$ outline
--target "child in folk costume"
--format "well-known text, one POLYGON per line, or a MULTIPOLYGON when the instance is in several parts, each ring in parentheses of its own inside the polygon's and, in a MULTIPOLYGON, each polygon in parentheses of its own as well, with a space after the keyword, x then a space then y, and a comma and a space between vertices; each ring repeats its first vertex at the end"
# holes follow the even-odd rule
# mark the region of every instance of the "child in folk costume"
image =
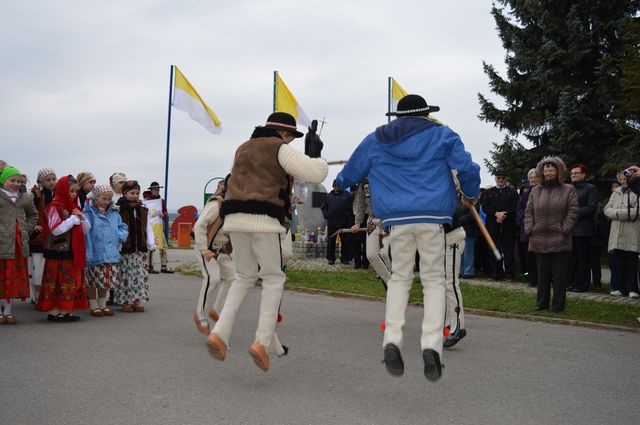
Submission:
POLYGON ((96 180, 94 174, 87 171, 83 171, 78 174, 76 178, 78 182, 79 188, 78 195, 80 207, 84 210, 87 198, 92 191, 96 184, 96 180))
POLYGON ((116 172, 111 175, 109 179, 110 186, 113 188, 114 195, 112 200, 116 209, 118 208, 118 200, 123 196, 122 192, 122 188, 123 184, 128 180, 125 174, 121 172, 116 172))
MULTIPOLYGON (((174 271, 167 266, 167 244, 164 232, 164 221, 168 216, 165 200, 160 197, 160 189, 164 186, 160 186, 158 182, 152 182, 148 189, 143 195, 144 200, 143 202, 149 211, 149 219, 157 245, 157 250, 159 253, 161 265, 160 272, 165 273, 174 273, 174 271)), ((153 251, 149 251, 148 256, 148 272, 155 274, 159 272, 153 268, 153 251)))
POLYGON ((457 344, 460 340, 466 336, 466 332, 464 320, 463 301, 462 295, 459 284, 459 279, 462 255, 465 247, 466 232, 462 226, 464 221, 473 220, 468 206, 464 205, 459 199, 455 214, 452 217, 452 225, 445 225, 445 238, 446 242, 445 261, 446 295, 447 307, 445 321, 445 328, 449 330, 449 333, 444 340, 443 345, 444 348, 450 348, 457 344))
POLYGON ((227 296, 229 289, 235 278, 235 269, 230 255, 232 250, 228 235, 220 231, 222 224, 219 214, 223 193, 209 199, 194 226, 195 245, 194 250, 203 276, 203 280, 194 320, 198 332, 208 335, 210 331, 210 327, 207 317, 214 321, 217 321, 227 296), (215 303, 213 295, 218 284, 220 288, 215 303))
POLYGON ((108 291, 112 288, 118 286, 119 278, 120 247, 127 239, 128 232, 127 225, 123 223, 119 212, 114 208, 112 203, 113 191, 109 185, 98 185, 93 188, 92 199, 87 202, 84 209, 85 219, 91 224, 91 229, 86 236, 87 256, 86 284, 91 313, 93 317, 113 316, 113 312, 106 304, 108 291))
POLYGON ((12 298, 18 298, 24 301, 29 295, 27 255, 29 251, 28 239, 37 222, 38 214, 29 195, 19 192, 18 187, 20 183, 20 171, 10 166, 5 166, 0 174, 0 324, 15 324, 16 320, 12 313, 12 298))
POLYGON ((122 220, 128 227, 128 236, 121 249, 120 276, 119 285, 114 288, 114 300, 116 304, 122 304, 122 312, 144 312, 144 303, 149 300, 148 274, 146 268, 146 254, 148 249, 155 250, 155 242, 152 229, 148 220, 148 210, 139 199, 140 193, 140 186, 136 180, 128 180, 122 186, 122 196, 117 203, 122 220))
POLYGON ((290 189, 289 175, 306 181, 319 183, 325 179, 328 169, 326 161, 320 158, 311 158, 290 147, 289 143, 304 134, 297 131, 295 118, 287 113, 277 112, 270 115, 265 126, 256 127, 250 139, 237 149, 224 203, 220 212, 225 221, 223 230, 228 233, 233 244, 236 279, 230 290, 219 319, 206 341, 210 354, 219 361, 225 359, 233 325, 237 311, 258 278, 262 278, 262 298, 255 342, 249 347, 249 353, 258 367, 265 372, 269 367, 268 348, 272 342, 286 276, 283 270, 283 262, 281 250, 281 239, 285 233, 283 225, 287 211, 285 206, 290 200, 290 189))
POLYGON ((87 309, 88 305, 84 282, 84 277, 86 258, 85 233, 90 230, 90 225, 84 220, 84 216, 79 207, 77 195, 79 188, 77 181, 72 175, 61 177, 56 184, 54 197, 50 204, 45 208, 46 219, 43 231, 45 239, 44 250, 45 263, 40 294, 37 306, 37 310, 49 312, 46 320, 60 322, 78 321, 80 317, 72 314, 72 310, 87 309))
POLYGON ((50 168, 44 168, 38 171, 37 180, 37 184, 31 190, 34 205, 38 212, 38 220, 34 230, 29 241, 30 254, 29 259, 29 280, 31 296, 31 301, 34 305, 37 301, 43 274, 44 264, 43 250, 44 248, 44 235, 42 232, 46 218, 45 213, 45 207, 53 200, 54 194, 54 190, 57 180, 54 170, 50 168))
POLYGON ((366 242, 366 255, 370 264, 383 283, 385 287, 391 276, 391 263, 389 253, 388 238, 385 237, 385 233, 380 219, 374 217, 371 202, 371 198, 369 188, 369 182, 366 177, 359 185, 355 193, 354 206, 355 223, 351 229, 356 232, 360 231, 360 224, 367 215, 366 242))

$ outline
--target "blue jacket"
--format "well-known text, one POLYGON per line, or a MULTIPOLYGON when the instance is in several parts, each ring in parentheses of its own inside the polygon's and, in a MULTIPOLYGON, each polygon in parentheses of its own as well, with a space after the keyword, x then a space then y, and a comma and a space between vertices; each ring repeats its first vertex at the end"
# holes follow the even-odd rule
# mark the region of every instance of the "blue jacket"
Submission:
POLYGON ((110 263, 118 263, 120 260, 120 246, 127 240, 128 232, 127 224, 123 223, 120 215, 117 209, 112 208, 114 203, 110 204, 106 215, 96 208, 93 199, 85 204, 84 213, 86 220, 90 223, 91 227, 89 233, 85 235, 86 247, 86 262, 87 266, 92 266, 110 263))
POLYGON ((369 179, 372 207, 375 216, 381 219, 385 227, 399 224, 422 223, 450 223, 456 208, 456 192, 451 173, 452 168, 457 170, 462 190, 467 197, 472 198, 476 197, 480 189, 479 166, 473 162, 458 135, 447 127, 422 117, 402 117, 378 128, 361 142, 337 177, 337 187, 348 187, 359 182, 367 175, 369 179))

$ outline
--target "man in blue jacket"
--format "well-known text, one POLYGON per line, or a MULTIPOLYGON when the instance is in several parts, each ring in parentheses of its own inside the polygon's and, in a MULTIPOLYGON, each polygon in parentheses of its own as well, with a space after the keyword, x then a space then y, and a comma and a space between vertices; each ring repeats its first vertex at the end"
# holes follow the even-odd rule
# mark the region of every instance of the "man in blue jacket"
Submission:
POLYGON ((422 96, 410 94, 400 100, 397 111, 386 114, 398 117, 389 124, 379 127, 360 143, 337 178, 337 186, 343 188, 356 184, 368 176, 373 213, 381 219, 384 227, 390 229, 390 242, 392 262, 392 275, 388 284, 384 340, 384 361, 387 371, 396 377, 404 374, 404 364, 400 351, 403 341, 402 328, 405 322, 405 312, 413 279, 413 273, 416 250, 420 256, 420 276, 423 287, 424 305, 421 342, 425 378, 436 382, 442 375, 441 359, 443 344, 443 331, 446 307, 445 288, 445 232, 443 226, 449 225, 456 208, 456 191, 451 172, 456 169, 461 189, 467 200, 475 200, 480 188, 479 166, 472 161, 459 136, 449 128, 429 118, 429 113, 439 111, 439 106, 429 106, 422 96))

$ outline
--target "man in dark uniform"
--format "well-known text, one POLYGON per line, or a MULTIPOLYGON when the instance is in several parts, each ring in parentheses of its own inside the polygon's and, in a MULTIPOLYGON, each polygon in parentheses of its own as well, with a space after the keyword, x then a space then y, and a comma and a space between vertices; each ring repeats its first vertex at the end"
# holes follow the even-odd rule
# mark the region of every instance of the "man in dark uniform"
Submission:
POLYGON ((586 167, 582 164, 575 164, 570 167, 570 178, 572 183, 575 188, 578 199, 579 207, 578 219, 572 230, 571 272, 570 274, 568 290, 576 292, 587 292, 590 279, 590 243, 593 236, 595 224, 595 214, 597 210, 597 188, 592 184, 586 182, 586 167))
POLYGON ((516 211, 518 200, 518 192, 508 184, 506 171, 498 170, 495 174, 496 186, 485 191, 482 197, 482 206, 486 216, 486 227, 504 260, 498 261, 491 257, 491 263, 490 277, 496 281, 505 278, 510 281, 515 279, 515 242, 518 228, 516 222, 516 211))

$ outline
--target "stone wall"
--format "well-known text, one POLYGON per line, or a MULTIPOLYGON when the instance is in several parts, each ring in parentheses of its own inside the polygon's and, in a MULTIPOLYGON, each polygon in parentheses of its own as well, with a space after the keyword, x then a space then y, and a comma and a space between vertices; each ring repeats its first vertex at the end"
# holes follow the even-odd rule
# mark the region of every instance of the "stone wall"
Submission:
MULTIPOLYGON (((324 242, 309 242, 293 241, 293 258, 299 259, 322 258, 326 258, 326 250, 327 244, 324 242)), ((340 256, 340 244, 336 244, 336 255, 338 259, 340 256)))

